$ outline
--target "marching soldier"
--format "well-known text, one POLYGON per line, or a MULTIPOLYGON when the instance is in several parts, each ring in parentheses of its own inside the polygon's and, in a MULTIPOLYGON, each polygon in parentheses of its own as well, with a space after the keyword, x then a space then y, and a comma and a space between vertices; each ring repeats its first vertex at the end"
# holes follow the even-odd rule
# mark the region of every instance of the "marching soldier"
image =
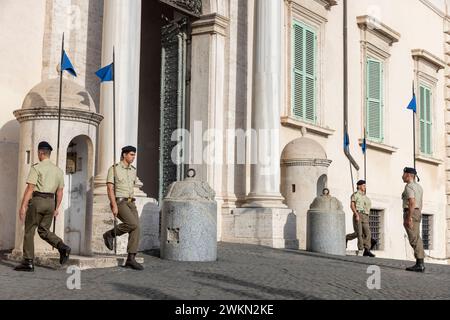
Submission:
POLYGON ((363 256, 376 257, 370 250, 372 246, 371 239, 371 234, 369 224, 369 216, 371 208, 371 203, 370 199, 366 195, 366 182, 363 180, 359 180, 357 184, 358 191, 353 194, 351 198, 351 208, 353 212, 353 224, 355 232, 346 236, 346 242, 350 241, 356 238, 358 239, 358 250, 364 250, 363 256))
POLYGON ((422 240, 420 236, 420 225, 422 217, 421 209, 422 211, 423 189, 416 181, 417 171, 413 168, 407 168, 404 169, 402 178, 404 183, 406 183, 404 191, 402 194, 404 217, 404 227, 407 233, 410 244, 414 251, 414 255, 416 259, 416 264, 413 266, 406 269, 407 271, 420 272, 425 272, 424 258, 425 256, 422 240))
POLYGON ((60 207, 62 201, 64 184, 63 171, 50 161, 50 156, 53 148, 45 141, 38 144, 38 157, 40 162, 33 165, 30 170, 27 180, 27 187, 24 194, 19 212, 20 221, 25 224, 23 250, 23 263, 15 268, 16 271, 23 271, 34 272, 34 239, 36 228, 40 237, 54 247, 58 249, 60 256, 60 263, 63 265, 68 261, 71 250, 71 248, 64 244, 62 240, 50 231, 53 217, 57 217, 59 213, 60 207), (56 195, 56 208, 55 205, 55 193, 56 195))
POLYGON ((139 218, 135 202, 134 193, 134 189, 136 181, 136 168, 132 165, 136 156, 136 147, 128 146, 122 149, 121 161, 109 169, 107 179, 107 191, 112 211, 114 218, 118 218, 123 222, 117 226, 117 231, 113 229, 105 233, 103 236, 105 244, 109 250, 113 250, 114 238, 122 235, 128 233, 129 237, 127 250, 128 256, 125 266, 137 270, 144 270, 143 266, 135 260, 139 245, 140 232, 139 223, 139 218))

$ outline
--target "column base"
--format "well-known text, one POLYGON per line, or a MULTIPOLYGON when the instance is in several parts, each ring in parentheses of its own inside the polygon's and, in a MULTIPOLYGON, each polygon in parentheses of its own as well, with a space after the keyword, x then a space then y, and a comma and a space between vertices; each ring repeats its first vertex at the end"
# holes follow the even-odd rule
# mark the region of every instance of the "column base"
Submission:
POLYGON ((241 206, 244 208, 281 208, 285 209, 288 208, 286 204, 283 203, 284 199, 281 195, 282 194, 266 194, 268 195, 254 194, 250 193, 247 197, 245 203, 241 206))
POLYGON ((296 217, 293 210, 280 208, 239 208, 223 214, 222 220, 222 241, 227 242, 260 245, 276 248, 299 249, 299 242, 296 235, 296 217))

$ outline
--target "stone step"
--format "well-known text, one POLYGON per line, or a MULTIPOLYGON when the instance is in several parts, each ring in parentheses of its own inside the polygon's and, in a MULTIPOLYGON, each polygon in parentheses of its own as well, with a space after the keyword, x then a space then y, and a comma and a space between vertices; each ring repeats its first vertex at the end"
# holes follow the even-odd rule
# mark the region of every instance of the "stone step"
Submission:
MULTIPOLYGON (((127 258, 127 255, 120 255, 116 256, 112 255, 105 255, 83 256, 71 255, 68 262, 63 266, 60 265, 59 260, 59 255, 55 254, 49 254, 47 255, 37 256, 34 261, 36 266, 47 267, 54 269, 65 269, 71 266, 75 266, 81 269, 79 270, 97 269, 119 267, 124 265, 127 258)), ((12 254, 6 254, 7 259, 16 262, 22 262, 22 255, 16 255, 12 254)), ((139 263, 144 263, 144 257, 136 257, 136 261, 139 263)))

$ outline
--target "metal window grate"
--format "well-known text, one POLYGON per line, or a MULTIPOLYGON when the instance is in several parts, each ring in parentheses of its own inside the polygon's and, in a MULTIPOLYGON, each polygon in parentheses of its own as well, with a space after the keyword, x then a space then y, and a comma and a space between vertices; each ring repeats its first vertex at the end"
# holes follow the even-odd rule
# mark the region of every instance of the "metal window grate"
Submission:
POLYGON ((422 214, 422 235, 423 245, 425 250, 429 250, 432 249, 432 215, 428 215, 424 214, 423 216, 422 214))
POLYGON ((377 244, 374 248, 374 250, 381 250, 381 245, 382 241, 381 234, 382 211, 380 210, 371 210, 369 218, 369 225, 371 233, 372 239, 376 240, 377 244))

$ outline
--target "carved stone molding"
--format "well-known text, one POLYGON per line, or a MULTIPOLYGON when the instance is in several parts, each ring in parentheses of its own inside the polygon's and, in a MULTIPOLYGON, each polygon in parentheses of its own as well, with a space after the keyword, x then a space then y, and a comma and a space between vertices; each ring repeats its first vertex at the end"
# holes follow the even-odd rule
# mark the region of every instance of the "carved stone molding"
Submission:
POLYGON ((200 20, 197 21, 192 24, 192 35, 209 34, 219 34, 226 37, 229 24, 229 19, 216 13, 211 14, 202 16, 200 20))
POLYGON ((202 15, 202 0, 160 0, 160 2, 164 3, 177 9, 186 13, 194 16, 199 17, 202 15))
POLYGON ((361 16, 357 17, 357 23, 360 29, 365 31, 369 31, 373 33, 385 41, 390 45, 394 43, 399 41, 401 36, 399 33, 383 23, 376 18, 368 15, 364 15, 366 16, 361 16))
POLYGON ((300 166, 321 167, 327 167, 327 168, 331 165, 332 161, 333 160, 321 159, 300 159, 296 160, 282 160, 281 163, 281 167, 300 166))
MULTIPOLYGON (((46 108, 22 109, 14 111, 14 114, 16 118, 20 123, 28 121, 39 120, 57 120, 59 112, 58 113, 58 108, 50 107, 44 107, 46 108)), ((65 121, 80 122, 92 125, 98 126, 104 117, 100 114, 74 109, 62 109, 61 114, 61 119, 65 121)))

